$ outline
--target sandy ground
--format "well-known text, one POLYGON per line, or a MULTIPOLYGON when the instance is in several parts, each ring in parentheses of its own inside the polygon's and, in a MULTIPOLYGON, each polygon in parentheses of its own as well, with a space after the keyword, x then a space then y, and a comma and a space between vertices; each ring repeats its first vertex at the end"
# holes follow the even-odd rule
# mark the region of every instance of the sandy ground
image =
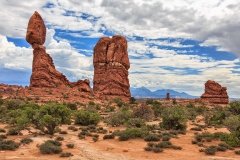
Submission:
MULTIPOLYGON (((147 152, 143 149, 147 143, 142 139, 133 139, 126 141, 119 141, 116 136, 115 139, 109 140, 103 140, 103 134, 100 134, 99 141, 97 142, 93 142, 91 137, 88 137, 84 140, 79 140, 77 136, 80 131, 75 131, 67 130, 68 125, 61 126, 61 129, 66 131, 69 133, 61 136, 64 137, 63 145, 62 146, 63 152, 70 152, 75 156, 64 158, 60 158, 60 154, 52 155, 45 155, 41 154, 37 145, 42 144, 45 140, 52 139, 47 135, 34 137, 26 132, 23 132, 23 136, 8 136, 7 140, 8 139, 12 139, 18 142, 23 138, 27 137, 33 139, 32 143, 20 146, 20 148, 15 151, 0 151, 0 160, 50 160, 64 159, 73 160, 147 160, 159 160, 157 159, 166 160, 185 160, 189 159, 194 160, 240 160, 240 155, 236 155, 234 151, 218 152, 213 156, 209 156, 202 152, 199 152, 200 147, 191 143, 194 138, 194 131, 190 130, 191 126, 192 128, 191 122, 188 122, 189 126, 186 135, 178 135, 179 138, 173 138, 170 140, 174 145, 181 146, 182 150, 165 149, 162 153, 147 152), (73 143, 75 145, 74 148, 70 149, 65 146, 69 143, 73 143)), ((214 128, 209 128, 205 131, 213 132, 220 131, 227 132, 226 128, 223 128, 215 130, 214 128)), ((212 142, 205 142, 204 145, 217 145, 220 141, 214 141, 212 142)), ((124 127, 120 127, 116 128, 104 126, 107 130, 125 129, 124 127)), ((51 138, 53 139, 60 135, 57 133, 51 138)), ((6 126, 1 124, 0 124, 0 129, 6 126)), ((104 123, 99 124, 103 126, 103 124, 104 123)), ((80 126, 75 126, 78 128, 80 126)))

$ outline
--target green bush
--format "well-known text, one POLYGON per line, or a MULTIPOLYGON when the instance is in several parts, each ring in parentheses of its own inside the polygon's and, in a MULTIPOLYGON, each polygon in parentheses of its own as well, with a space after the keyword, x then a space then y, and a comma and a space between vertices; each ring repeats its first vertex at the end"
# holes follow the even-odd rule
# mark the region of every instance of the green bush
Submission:
POLYGON ((113 99, 113 102, 117 104, 118 107, 122 107, 124 103, 120 98, 117 98, 113 99))
POLYGON ((30 138, 23 138, 23 140, 22 138, 20 142, 25 144, 29 144, 29 143, 34 141, 30 138))
POLYGON ((240 155, 240 150, 235 150, 235 152, 234 150, 235 154, 240 155))
POLYGON ((141 138, 145 137, 148 133, 148 131, 140 129, 134 128, 130 129, 127 129, 123 131, 120 131, 118 134, 120 142, 121 141, 125 141, 131 138, 141 138))
POLYGON ((62 150, 60 146, 55 142, 59 142, 58 141, 54 142, 49 140, 39 146, 40 150, 41 153, 44 154, 57 154, 62 152, 62 150))
POLYGON ((67 157, 74 156, 72 153, 68 152, 63 152, 65 153, 61 153, 60 156, 61 157, 67 157))
POLYGON ((0 141, 0 150, 15 150, 19 148, 20 144, 15 142, 12 140, 2 140, 4 141, 0 141))
POLYGON ((148 135, 143 139, 146 141, 159 141, 160 139, 160 137, 158 135, 154 134, 150 134, 148 135))
POLYGON ((217 147, 217 151, 221 151, 224 152, 228 149, 227 148, 219 146, 217 147))
POLYGON ((85 125, 86 126, 92 124, 96 125, 100 122, 101 118, 100 114, 95 112, 91 112, 86 110, 80 110, 76 112, 75 115, 75 124, 85 125))

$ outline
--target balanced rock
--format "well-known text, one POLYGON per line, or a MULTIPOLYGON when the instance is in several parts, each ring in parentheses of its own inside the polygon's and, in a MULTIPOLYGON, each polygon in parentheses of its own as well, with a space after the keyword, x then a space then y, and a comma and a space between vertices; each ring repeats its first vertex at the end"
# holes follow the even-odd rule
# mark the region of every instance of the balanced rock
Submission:
POLYGON ((45 43, 46 33, 46 28, 43 20, 40 14, 36 11, 35 12, 30 19, 28 25, 26 37, 27 42, 32 45, 35 43, 41 45, 43 45, 45 43))
POLYGON ((127 49, 127 40, 123 36, 117 35, 110 38, 104 37, 99 40, 94 48, 94 55, 93 59, 94 67, 93 90, 96 96, 99 96, 99 98, 120 98, 124 100, 128 100, 131 96, 129 87, 128 70, 130 66, 127 49))
POLYGON ((69 82, 65 75, 64 75, 55 69, 55 66, 51 57, 46 51, 45 47, 41 45, 43 45, 45 41, 46 35, 46 28, 43 20, 41 16, 38 12, 35 11, 35 12, 32 16, 29 21, 27 30, 26 37, 27 42, 31 44, 33 49, 34 49, 33 53, 32 74, 30 80, 30 87, 57 87, 62 85, 66 86, 77 87, 83 91, 87 92, 91 92, 90 84, 89 80, 80 80, 77 82, 69 82))
POLYGON ((201 99, 204 100, 205 100, 211 103, 218 104, 228 104, 229 100, 228 100, 227 87, 222 87, 221 85, 214 81, 210 80, 208 80, 205 84, 205 92, 202 94, 201 99))

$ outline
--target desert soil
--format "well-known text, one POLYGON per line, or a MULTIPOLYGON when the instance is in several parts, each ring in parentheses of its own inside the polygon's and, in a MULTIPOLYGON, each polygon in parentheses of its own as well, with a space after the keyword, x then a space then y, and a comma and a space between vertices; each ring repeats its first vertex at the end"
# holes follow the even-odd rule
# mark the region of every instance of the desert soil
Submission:
MULTIPOLYGON (((115 139, 109 140, 103 140, 102 136, 104 135, 100 134, 99 141, 93 142, 91 137, 88 137, 84 140, 79 139, 77 135, 78 135, 79 131, 72 131, 67 129, 68 125, 61 126, 61 129, 67 131, 68 134, 61 134, 56 133, 52 138, 48 135, 45 135, 34 137, 26 131, 22 132, 24 134, 20 136, 8 136, 7 140, 10 139, 19 142, 23 138, 27 137, 33 139, 33 143, 22 145, 15 151, 0 151, 0 160, 56 160, 60 159, 77 160, 147 160, 159 160, 157 159, 166 160, 189 160, 187 159, 196 160, 240 160, 240 155, 236 155, 233 151, 228 150, 225 152, 218 152, 213 156, 209 156, 202 152, 199 152, 200 147, 191 143, 194 138, 194 131, 189 129, 193 127, 189 121, 186 135, 178 135, 179 138, 173 138, 170 140, 174 145, 181 146, 183 150, 164 149, 163 153, 157 153, 144 151, 144 147, 148 144, 142 139, 131 139, 127 141, 119 141, 116 136, 115 139), (60 154, 48 155, 41 154, 37 145, 41 144, 48 139, 53 139, 58 136, 62 136, 64 139, 62 146, 63 152, 71 152, 74 156, 66 158, 60 158, 60 154), (69 143, 74 143, 74 148, 70 149, 65 146, 69 143)), ((108 130, 113 131, 119 129, 121 130, 126 128, 124 127, 107 127, 103 122, 98 125, 101 126, 108 130)), ((223 128, 215 130, 214 128, 209 128, 203 131, 215 132, 217 131, 228 132, 226 128, 223 128)), ((205 145, 217 145, 220 141, 213 141, 211 142, 204 142, 205 145)), ((6 127, 6 125, 0 124, 0 128, 6 127)), ((159 123, 157 122, 150 122, 153 123, 159 123)), ((78 128, 81 126, 75 126, 78 128)))

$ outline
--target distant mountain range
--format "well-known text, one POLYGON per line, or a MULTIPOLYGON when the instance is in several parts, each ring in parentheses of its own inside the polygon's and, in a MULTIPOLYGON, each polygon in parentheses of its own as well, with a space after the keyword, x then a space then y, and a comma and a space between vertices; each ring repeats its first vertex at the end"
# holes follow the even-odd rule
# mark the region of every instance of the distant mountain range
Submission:
POLYGON ((197 96, 193 96, 188 94, 184 92, 179 92, 169 89, 163 89, 157 90, 153 92, 148 89, 144 87, 136 88, 132 88, 131 86, 130 90, 131 92, 131 96, 137 98, 166 98, 166 94, 169 93, 170 93, 170 98, 200 98, 200 95, 199 97, 197 96))

